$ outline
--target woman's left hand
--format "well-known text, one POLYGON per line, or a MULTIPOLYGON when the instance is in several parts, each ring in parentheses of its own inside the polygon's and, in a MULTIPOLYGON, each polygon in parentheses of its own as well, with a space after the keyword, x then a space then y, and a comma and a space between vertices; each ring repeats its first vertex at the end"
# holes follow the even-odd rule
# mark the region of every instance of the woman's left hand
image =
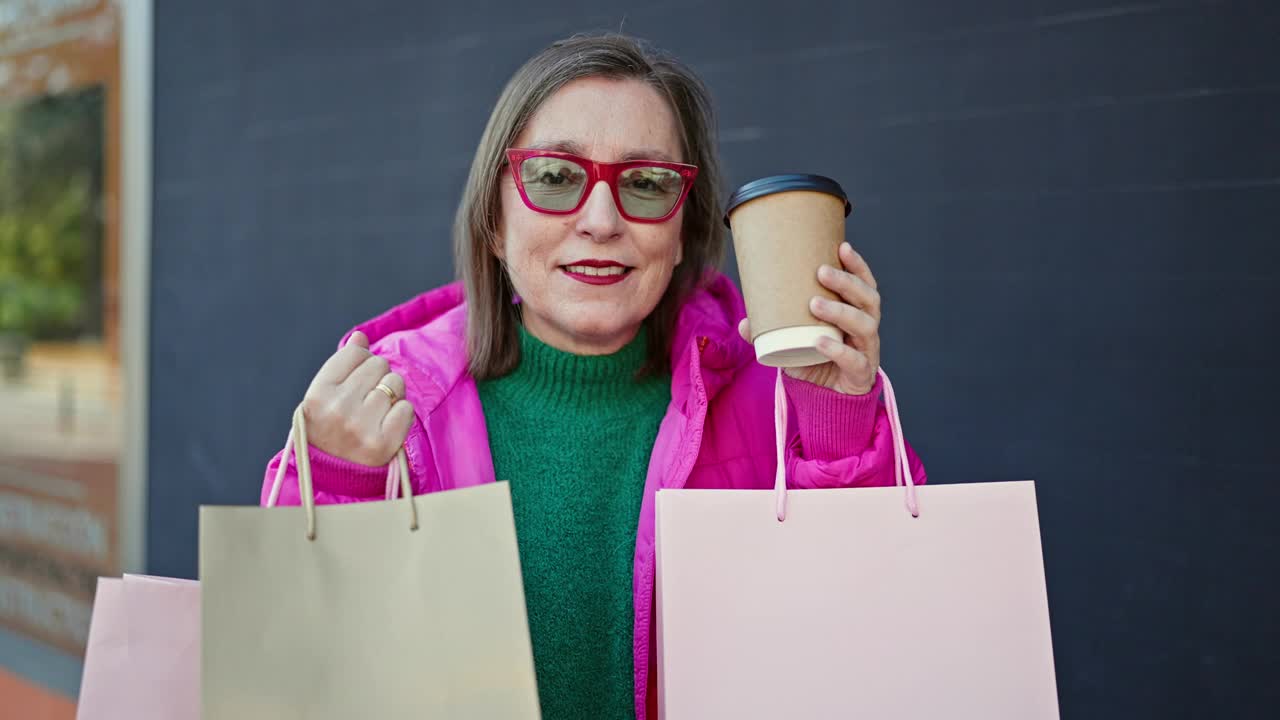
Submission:
MULTIPOLYGON (((787 374, 794 378, 817 384, 847 395, 863 395, 871 391, 875 384, 880 361, 880 339, 878 331, 881 318, 881 300, 876 281, 867 262, 846 241, 839 246, 838 254, 843 269, 823 265, 818 272, 818 280, 825 287, 835 293, 840 301, 816 297, 811 300, 810 309, 814 316, 839 328, 844 334, 843 344, 825 337, 820 340, 818 350, 830 361, 819 365, 786 369, 787 374)), ((744 339, 750 342, 750 331, 746 318, 738 326, 744 339)))

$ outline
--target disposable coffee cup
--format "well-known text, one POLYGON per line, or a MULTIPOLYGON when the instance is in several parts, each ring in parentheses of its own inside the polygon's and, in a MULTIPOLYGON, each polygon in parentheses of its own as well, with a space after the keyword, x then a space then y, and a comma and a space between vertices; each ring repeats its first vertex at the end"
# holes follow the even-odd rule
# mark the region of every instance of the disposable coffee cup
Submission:
POLYGON ((808 307, 813 296, 839 299, 817 281, 817 271, 823 263, 839 268, 838 248, 845 235, 845 220, 852 206, 838 182, 819 175, 791 174, 766 177, 743 185, 728 200, 725 222, 731 232, 757 360, 763 365, 775 367, 802 367, 828 362, 816 347, 823 336, 842 343, 844 337, 839 329, 814 317, 808 307))

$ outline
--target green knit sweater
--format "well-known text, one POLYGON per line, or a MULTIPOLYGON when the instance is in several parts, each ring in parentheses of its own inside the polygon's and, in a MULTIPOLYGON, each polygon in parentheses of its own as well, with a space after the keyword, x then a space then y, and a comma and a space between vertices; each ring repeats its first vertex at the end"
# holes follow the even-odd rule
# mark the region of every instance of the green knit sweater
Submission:
POLYGON ((620 351, 610 356, 578 356, 553 349, 521 329, 521 364, 508 376, 478 383, 497 479, 510 482, 543 719, 550 720, 634 718, 633 631, 633 561, 637 526, 649 460, 657 430, 670 399, 670 378, 634 379, 645 358, 646 340, 644 332, 620 351))

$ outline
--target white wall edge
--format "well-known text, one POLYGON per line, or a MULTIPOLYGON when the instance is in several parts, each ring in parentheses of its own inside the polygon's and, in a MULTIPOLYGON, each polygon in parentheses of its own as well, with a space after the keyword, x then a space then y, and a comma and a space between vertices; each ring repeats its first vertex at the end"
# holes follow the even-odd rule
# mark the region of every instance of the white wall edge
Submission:
POLYGON ((122 572, 144 572, 146 567, 146 527, 147 523, 149 344, 152 196, 153 42, 153 0, 117 0, 121 21, 121 122, 123 134, 121 145, 122 200, 121 207, 121 352, 124 375, 123 438, 119 479, 119 537, 122 572))

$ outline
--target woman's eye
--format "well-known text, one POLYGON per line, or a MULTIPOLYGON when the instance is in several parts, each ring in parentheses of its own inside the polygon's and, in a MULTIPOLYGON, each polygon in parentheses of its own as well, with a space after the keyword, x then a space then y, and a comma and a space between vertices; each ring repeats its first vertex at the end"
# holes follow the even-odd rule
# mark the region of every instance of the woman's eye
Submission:
POLYGON ((524 183, 550 189, 568 189, 579 185, 585 180, 585 171, 575 163, 557 158, 532 158, 523 163, 521 170, 524 183))
POLYGON ((627 189, 638 192, 651 193, 665 193, 672 189, 672 179, 667 174, 650 171, 637 171, 626 175, 624 184, 627 189))
POLYGON ((539 169, 537 175, 533 178, 533 182, 545 186, 558 187, 575 184, 581 182, 582 172, 576 168, 564 166, 551 166, 539 169))

